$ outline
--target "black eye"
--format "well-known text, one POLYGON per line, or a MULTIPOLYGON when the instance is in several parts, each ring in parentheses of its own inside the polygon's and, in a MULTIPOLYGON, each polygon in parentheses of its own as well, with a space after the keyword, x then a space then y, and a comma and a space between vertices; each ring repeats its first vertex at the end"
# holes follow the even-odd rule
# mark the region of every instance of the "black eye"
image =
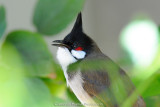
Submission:
POLYGON ((75 42, 73 44, 73 49, 77 48, 78 44, 79 43, 75 42))
POLYGON ((73 45, 73 48, 76 48, 76 45, 73 45))

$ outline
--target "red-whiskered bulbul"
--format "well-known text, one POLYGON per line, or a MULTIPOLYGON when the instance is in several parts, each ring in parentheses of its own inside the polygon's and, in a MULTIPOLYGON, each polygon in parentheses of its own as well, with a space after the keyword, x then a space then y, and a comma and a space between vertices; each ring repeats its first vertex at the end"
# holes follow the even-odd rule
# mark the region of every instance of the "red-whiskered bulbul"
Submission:
MULTIPOLYGON (((57 57, 58 60, 64 72, 65 77, 68 85, 79 100, 84 106, 90 106, 111 107, 117 107, 121 106, 124 101, 131 95, 134 90, 135 89, 133 84, 129 78, 124 71, 113 62, 110 58, 103 54, 99 48, 94 41, 83 32, 82 24, 82 20, 81 13, 79 13, 73 28, 71 32, 62 40, 55 40, 53 45, 58 46, 57 57), (92 67, 88 69, 84 69, 81 65, 87 66, 93 65, 92 67), (108 62, 104 64, 100 62, 108 62), (68 68, 72 68, 72 65, 74 69, 70 69, 68 68), (94 64, 92 65, 92 61, 94 64)), ((137 95, 137 99, 135 103, 134 102, 133 107, 145 107, 145 103, 141 97, 137 95)))

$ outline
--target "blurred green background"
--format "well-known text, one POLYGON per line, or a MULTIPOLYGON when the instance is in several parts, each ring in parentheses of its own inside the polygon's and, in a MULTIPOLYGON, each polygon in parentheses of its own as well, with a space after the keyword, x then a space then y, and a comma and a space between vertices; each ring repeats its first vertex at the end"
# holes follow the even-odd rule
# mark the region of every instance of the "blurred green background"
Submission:
POLYGON ((79 104, 79 102, 70 89, 67 88, 63 72, 55 59, 56 48, 51 47, 51 42, 55 39, 64 37, 68 33, 69 33, 78 12, 82 10, 84 27, 84 31, 96 41, 104 53, 110 57, 122 67, 125 69, 137 88, 137 90, 123 103, 122 107, 129 107, 130 103, 136 99, 135 96, 139 93, 142 95, 148 107, 160 107, 160 74, 159 67, 160 63, 159 30, 158 23, 160 18, 157 14, 159 8, 158 3, 160 2, 155 0, 151 1, 147 0, 147 2, 141 1, 118 1, 98 0, 100 1, 92 0, 25 0, 16 0, 12 1, 6 0, 1 0, 0 3, 0 107, 43 107, 74 106, 74 104, 79 104))

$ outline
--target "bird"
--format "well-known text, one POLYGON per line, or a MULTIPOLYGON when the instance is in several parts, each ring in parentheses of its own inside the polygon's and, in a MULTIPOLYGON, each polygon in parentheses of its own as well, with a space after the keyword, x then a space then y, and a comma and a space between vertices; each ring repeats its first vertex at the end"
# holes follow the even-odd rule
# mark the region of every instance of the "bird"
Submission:
MULTIPOLYGON (((81 12, 77 14, 77 18, 73 27, 70 33, 61 40, 54 40, 52 45, 57 46, 58 48, 57 53, 57 57, 58 61, 62 68, 66 79, 67 85, 73 92, 78 99, 84 106, 89 107, 93 106, 104 107, 117 107, 121 106, 126 99, 132 94, 135 89, 134 85, 125 71, 121 69, 118 65, 102 52, 94 40, 90 38, 87 34, 84 33, 83 29, 82 20, 82 16, 81 12)), ((133 105, 132 107, 146 107, 145 103, 142 97, 138 95, 137 94, 137 99, 133 105)))

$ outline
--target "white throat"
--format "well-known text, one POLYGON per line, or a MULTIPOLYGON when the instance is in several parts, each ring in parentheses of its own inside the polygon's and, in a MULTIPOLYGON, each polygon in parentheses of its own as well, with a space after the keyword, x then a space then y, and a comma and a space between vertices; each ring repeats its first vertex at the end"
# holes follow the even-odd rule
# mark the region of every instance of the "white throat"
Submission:
POLYGON ((57 53, 57 58, 59 62, 62 67, 62 68, 64 71, 67 70, 68 65, 69 65, 77 61, 72 55, 67 48, 63 47, 59 47, 57 53))
POLYGON ((68 66, 69 65, 73 63, 77 62, 77 59, 83 59, 85 57, 86 53, 87 52, 81 51, 71 50, 71 52, 69 52, 69 50, 67 48, 63 47, 59 47, 57 53, 57 58, 59 62, 62 67, 63 70, 66 71, 68 66))
POLYGON ((57 58, 63 70, 67 83, 68 86, 68 81, 67 68, 69 65, 75 62, 77 62, 77 61, 72 55, 67 48, 63 47, 59 47, 57 53, 57 58))

